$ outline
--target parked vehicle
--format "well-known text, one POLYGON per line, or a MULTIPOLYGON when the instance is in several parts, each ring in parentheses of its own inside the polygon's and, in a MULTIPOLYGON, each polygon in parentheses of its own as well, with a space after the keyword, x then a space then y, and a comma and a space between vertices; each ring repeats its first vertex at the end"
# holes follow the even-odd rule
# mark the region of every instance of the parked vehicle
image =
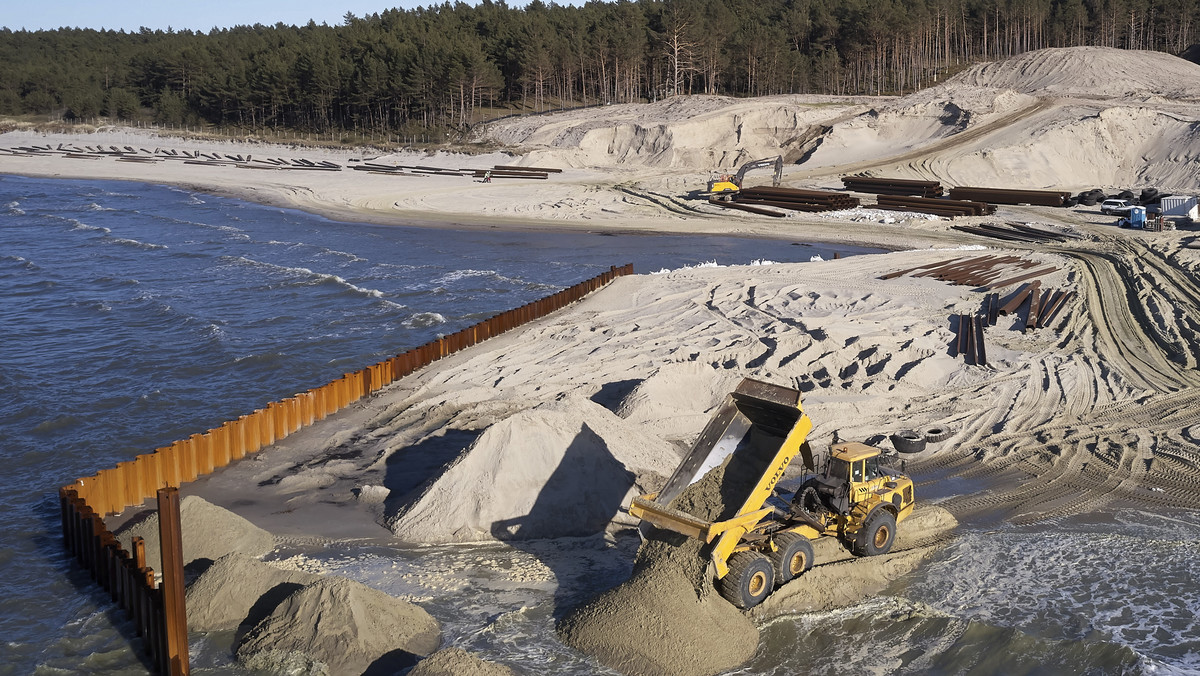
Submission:
POLYGON ((1107 215, 1111 215, 1119 213, 1125 214, 1132 205, 1129 200, 1121 199, 1108 199, 1101 203, 1101 213, 1107 215))

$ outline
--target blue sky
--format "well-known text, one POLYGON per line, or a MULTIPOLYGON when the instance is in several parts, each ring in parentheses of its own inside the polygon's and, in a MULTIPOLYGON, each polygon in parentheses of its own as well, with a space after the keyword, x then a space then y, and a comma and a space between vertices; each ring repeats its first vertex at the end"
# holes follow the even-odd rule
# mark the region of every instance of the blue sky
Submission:
MULTIPOLYGON (((278 23, 304 25, 311 19, 320 24, 339 25, 347 11, 362 16, 397 7, 408 9, 442 3, 434 0, 240 0, 161 0, 154 2, 139 0, 116 0, 112 2, 97 2, 93 0, 15 0, 8 2, 0 17, 0 25, 15 30, 33 30, 72 27, 136 31, 143 27, 165 30, 170 27, 176 30, 188 29, 205 32, 215 27, 221 28, 259 23, 266 25, 278 23)), ((524 6, 526 0, 508 1, 509 7, 524 6)), ((560 0, 556 4, 579 4, 560 0)), ((473 0, 468 0, 469 4, 478 4, 473 0)))

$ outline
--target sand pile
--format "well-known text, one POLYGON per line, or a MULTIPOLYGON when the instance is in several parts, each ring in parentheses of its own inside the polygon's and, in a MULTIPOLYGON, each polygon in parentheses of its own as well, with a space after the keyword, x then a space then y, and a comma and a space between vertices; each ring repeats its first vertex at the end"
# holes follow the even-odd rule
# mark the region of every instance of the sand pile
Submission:
POLYGON ((706 423, 712 409, 723 401, 726 394, 736 386, 740 379, 737 374, 716 372, 707 364, 692 361, 664 365, 651 375, 639 383, 621 401, 616 413, 627 422, 647 426, 655 430, 658 436, 687 447, 706 423))
POLYGON ((250 669, 294 673, 298 670, 309 673, 357 674, 369 670, 380 673, 392 673, 412 665, 419 657, 432 653, 440 644, 440 624, 419 607, 345 578, 329 577, 305 586, 291 594, 249 632, 237 649, 237 657, 250 669))
POLYGON ((319 580, 321 576, 296 570, 285 570, 239 553, 231 553, 219 559, 188 587, 186 603, 189 631, 219 631, 234 630, 247 631, 259 622, 292 593, 319 580))
POLYGON ((776 155, 795 155, 800 140, 816 128, 850 112, 863 110, 862 99, 786 96, 762 97, 749 104, 744 100, 713 96, 672 97, 655 103, 607 106, 601 111, 593 109, 497 121, 484 127, 480 138, 529 152, 522 163, 569 167, 646 167, 709 170, 734 168, 749 160, 776 155))
POLYGON ((1164 52, 1127 50, 1105 47, 1073 47, 1037 50, 1000 61, 975 66, 952 78, 948 83, 1008 89, 1039 96, 1053 95, 1058 96, 1109 97, 1114 98, 1156 96, 1179 100, 1200 100, 1200 66, 1164 52))
POLYGON ((512 676, 514 672, 505 666, 486 661, 460 648, 448 648, 439 651, 427 658, 420 661, 412 670, 408 672, 408 676, 512 676))
POLYGON ((426 543, 472 542, 486 540, 523 540, 588 535, 604 531, 633 495, 657 489, 679 461, 679 452, 674 446, 624 421, 599 405, 581 397, 565 397, 516 414, 489 427, 445 471, 422 490, 419 496, 390 520, 389 527, 404 541, 426 543))
MULTIPOLYGON (((649 538, 639 549, 630 579, 594 598, 564 618, 556 629, 564 642, 599 659, 603 663, 628 675, 673 674, 684 675, 715 674, 735 667, 750 658, 758 647, 758 630, 748 618, 719 595, 711 585, 707 550, 702 541, 651 528, 649 538)), ((727 506, 720 496, 729 483, 728 459, 682 493, 670 505, 706 520, 719 520, 738 508, 727 506)))
MULTIPOLYGON (((187 496, 182 499, 180 509, 184 565, 200 559, 216 560, 235 552, 254 557, 262 556, 274 549, 275 541, 272 534, 254 525, 240 516, 196 496, 187 496)), ((161 572, 161 556, 159 542, 159 518, 156 510, 147 513, 140 519, 124 524, 115 534, 127 551, 132 551, 132 539, 137 536, 144 537, 147 565, 161 572)))

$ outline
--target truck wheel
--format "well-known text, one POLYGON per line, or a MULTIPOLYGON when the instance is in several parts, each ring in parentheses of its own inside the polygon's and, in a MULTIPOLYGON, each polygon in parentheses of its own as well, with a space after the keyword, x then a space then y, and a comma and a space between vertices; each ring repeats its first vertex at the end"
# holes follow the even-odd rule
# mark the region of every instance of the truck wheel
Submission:
POLYGON ((861 556, 870 556, 886 554, 890 551, 895 539, 897 526, 895 517, 888 511, 884 509, 878 509, 868 517, 864 526, 858 532, 854 544, 854 552, 861 556))
POLYGON ((733 554, 729 560, 729 571, 726 576, 717 581, 717 589, 724 598, 740 609, 749 609, 761 603, 774 589, 774 569, 770 561, 762 553, 746 551, 733 554))
POLYGON ((770 558, 773 565, 777 584, 782 585, 801 575, 812 567, 814 560, 814 551, 809 539, 801 534, 789 532, 780 535, 775 538, 775 544, 778 550, 771 553, 770 558))

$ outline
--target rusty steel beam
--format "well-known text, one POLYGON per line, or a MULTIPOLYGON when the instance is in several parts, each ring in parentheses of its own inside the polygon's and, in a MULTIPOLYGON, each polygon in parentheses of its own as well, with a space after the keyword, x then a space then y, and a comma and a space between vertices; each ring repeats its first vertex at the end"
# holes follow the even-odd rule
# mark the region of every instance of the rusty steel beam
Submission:
POLYGON ((975 323, 975 342, 974 363, 978 366, 987 366, 987 360, 984 336, 985 322, 985 317, 979 317, 975 323))
POLYGON ((882 280, 891 279, 915 272, 923 269, 943 266, 954 262, 964 260, 961 258, 956 258, 949 261, 945 261, 927 264, 885 274, 879 278, 882 280))
POLYGON ((1058 268, 1050 266, 1045 268, 1040 269, 1015 277, 1007 279, 988 285, 986 291, 993 291, 1014 284, 1022 282, 1055 272, 1058 268))
POLYGON ((1031 291, 1029 308, 1024 329, 1024 333, 1036 328, 1040 301, 1042 296, 1040 288, 1033 288, 1031 291))
POLYGON ((1060 297, 1056 298, 1055 303, 1047 311, 1043 313, 1045 317, 1042 324, 1044 326, 1049 326, 1053 324, 1062 308, 1073 295, 1075 291, 1064 291, 1060 297))
POLYGON ((1040 287, 1040 281, 1036 281, 1022 285, 1010 300, 998 310, 1000 315, 1008 315, 1016 312, 1029 296, 1033 288, 1040 287))

